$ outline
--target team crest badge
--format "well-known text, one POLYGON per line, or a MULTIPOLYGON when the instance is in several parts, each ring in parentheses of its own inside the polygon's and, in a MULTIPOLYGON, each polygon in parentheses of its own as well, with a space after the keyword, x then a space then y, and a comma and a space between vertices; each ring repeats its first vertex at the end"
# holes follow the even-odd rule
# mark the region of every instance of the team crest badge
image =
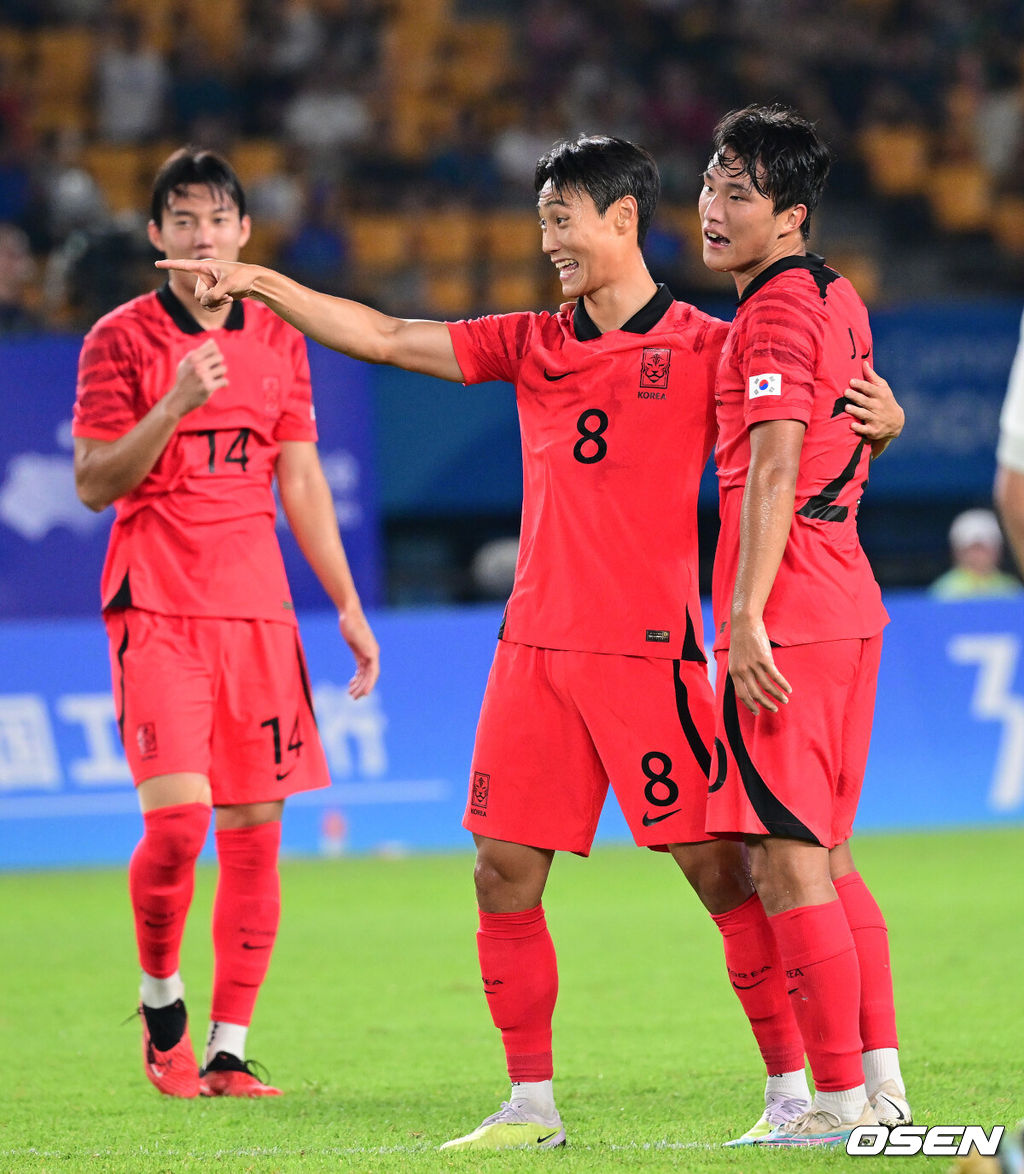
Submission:
POLYGON ((472 778, 472 807, 477 814, 483 814, 488 802, 490 779, 490 775, 483 772, 475 771, 472 778))
POLYGON ((139 751, 143 759, 152 758, 157 752, 157 744, 155 723, 148 722, 139 724, 136 733, 136 738, 139 751))
POLYGON ((642 354, 640 387, 646 388, 666 389, 668 384, 671 356, 671 349, 666 347, 645 347, 642 354))

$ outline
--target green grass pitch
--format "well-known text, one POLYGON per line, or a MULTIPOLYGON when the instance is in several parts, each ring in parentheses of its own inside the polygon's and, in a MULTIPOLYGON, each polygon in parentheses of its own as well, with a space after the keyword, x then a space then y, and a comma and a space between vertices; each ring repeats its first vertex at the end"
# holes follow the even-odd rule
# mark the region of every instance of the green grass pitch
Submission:
MULTIPOLYGON (((249 1037, 250 1050, 288 1094, 280 1099, 178 1101, 158 1096, 141 1074, 135 1006, 137 975, 124 871, 0 874, 0 1171, 168 1172, 417 1171, 510 1171, 546 1169, 571 1174, 626 1170, 787 1174, 864 1162, 865 1171, 950 1169, 949 1158, 850 1158, 842 1152, 723 1150, 718 1143, 750 1126, 759 1111, 764 1076, 751 1035, 724 977, 718 934, 669 859, 624 847, 599 846, 591 860, 557 858, 544 904, 559 953, 561 991, 555 1019, 556 1092, 569 1137, 567 1149, 543 1153, 437 1154, 437 1145, 474 1127, 508 1094, 502 1052, 479 988, 470 854, 284 863, 284 913, 278 946, 249 1037)), ((1024 1016, 1022 1012, 1024 828, 858 838, 854 855, 889 917, 905 1073, 918 1124, 1011 1124, 1024 1115, 1024 1016)), ((209 915, 213 870, 201 869, 182 961, 196 1046, 202 1045, 210 986, 209 915)))

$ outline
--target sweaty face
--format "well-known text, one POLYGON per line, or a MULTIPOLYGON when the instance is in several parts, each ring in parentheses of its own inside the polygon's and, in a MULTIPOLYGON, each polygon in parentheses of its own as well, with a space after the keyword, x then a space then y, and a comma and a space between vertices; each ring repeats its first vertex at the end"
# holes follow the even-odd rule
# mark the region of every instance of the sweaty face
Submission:
POLYGON ((538 201, 543 250, 557 268, 563 296, 570 298, 592 294, 615 276, 619 239, 613 230, 609 209, 605 216, 600 215, 591 197, 586 192, 564 189, 558 193, 549 181, 540 191, 538 201))
POLYGON ((703 236, 703 261, 712 271, 732 273, 741 286, 780 257, 803 251, 803 240, 798 229, 806 211, 801 204, 775 214, 772 200, 758 192, 747 174, 735 174, 737 168, 727 159, 727 170, 716 157, 705 172, 699 202, 703 236))
POLYGON ((249 237, 250 223, 248 216, 241 217, 237 206, 225 192, 199 185, 190 185, 180 193, 172 193, 159 225, 150 221, 149 234, 153 245, 170 259, 195 259, 211 257, 219 260, 234 261, 249 237))

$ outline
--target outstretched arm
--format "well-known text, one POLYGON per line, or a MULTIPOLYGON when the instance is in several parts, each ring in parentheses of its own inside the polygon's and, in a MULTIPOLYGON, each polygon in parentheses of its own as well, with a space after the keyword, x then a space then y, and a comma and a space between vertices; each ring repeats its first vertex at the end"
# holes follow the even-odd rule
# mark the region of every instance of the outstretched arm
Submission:
POLYGON ((863 366, 865 379, 852 379, 845 394, 848 401, 845 410, 852 418, 851 429, 871 444, 872 460, 880 455, 902 431, 905 420, 904 411, 896 400, 888 383, 873 370, 865 359, 863 366))
POLYGON ((190 260, 157 260, 157 268, 178 270, 196 275, 195 297, 208 309, 218 309, 239 298, 250 297, 259 300, 307 336, 328 347, 364 361, 395 366, 461 383, 463 378, 447 327, 443 322, 395 318, 357 302, 317 292, 267 267, 212 259, 190 260))

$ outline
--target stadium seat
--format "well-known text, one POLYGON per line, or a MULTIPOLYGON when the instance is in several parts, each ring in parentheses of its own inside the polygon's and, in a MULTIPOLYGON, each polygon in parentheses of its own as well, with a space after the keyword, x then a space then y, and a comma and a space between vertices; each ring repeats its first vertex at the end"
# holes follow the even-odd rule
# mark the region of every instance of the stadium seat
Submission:
POLYGON ((94 143, 84 146, 82 152, 82 163, 98 184, 111 211, 115 213, 145 210, 148 206, 148 175, 143 174, 145 157, 136 146, 104 143, 94 143))
POLYGON ((426 280, 426 293, 429 313, 448 320, 464 317, 472 313, 476 302, 474 285, 469 267, 462 265, 447 265, 428 270, 426 280))
POLYGON ((561 300, 553 275, 549 283, 542 283, 534 267, 512 267, 492 265, 489 270, 484 300, 488 312, 503 313, 530 310, 556 309, 561 300), (543 291, 541 285, 547 286, 543 291))
POLYGON ((240 140, 232 146, 229 153, 232 164, 243 186, 248 188, 261 179, 279 171, 284 167, 285 153, 283 145, 277 140, 266 138, 246 138, 240 140))
POLYGON ((928 165, 931 137, 927 129, 917 125, 888 126, 880 124, 866 127, 861 132, 858 140, 861 155, 867 168, 872 188, 880 195, 896 198, 917 195, 923 191, 928 177, 928 165))
POLYGON ((936 225, 941 230, 953 233, 964 233, 985 231, 989 228, 992 208, 990 179, 979 163, 971 162, 951 162, 938 164, 932 168, 926 192, 936 225))
POLYGON ((419 222, 417 234, 417 258, 428 264, 467 264, 473 260, 479 248, 476 215, 466 206, 452 206, 433 211, 426 211, 419 222))
POLYGON ((487 215, 483 224, 483 253, 490 262, 536 262, 541 256, 541 237, 536 210, 497 210, 487 215))
POLYGON ((386 214, 353 212, 346 217, 344 227, 350 246, 353 265, 367 274, 375 271, 392 272, 412 263, 412 232, 408 220, 399 214, 386 214))
POLYGON ((1005 194, 997 199, 994 205, 991 221, 993 237, 997 244, 1018 256, 1024 256, 1024 195, 1014 194, 1005 194))

